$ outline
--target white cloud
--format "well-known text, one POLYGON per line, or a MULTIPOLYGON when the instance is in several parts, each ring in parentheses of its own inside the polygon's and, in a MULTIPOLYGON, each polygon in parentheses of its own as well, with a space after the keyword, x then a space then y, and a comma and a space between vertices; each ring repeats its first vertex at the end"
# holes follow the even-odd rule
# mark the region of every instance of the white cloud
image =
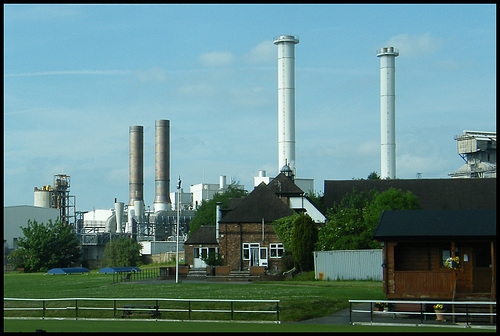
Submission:
POLYGON ((199 57, 199 61, 202 65, 211 67, 216 66, 224 66, 231 65, 234 61, 234 55, 229 52, 221 52, 216 51, 212 52, 206 53, 200 55, 199 57))
POLYGON ((58 70, 54 71, 42 71, 38 72, 22 73, 6 74, 5 77, 25 77, 46 76, 69 75, 126 75, 131 72, 128 70, 63 70, 61 71, 58 70))
POLYGON ((271 41, 263 41, 253 48, 246 54, 242 57, 244 61, 251 64, 266 63, 274 62, 276 58, 277 52, 274 45, 271 41))
POLYGON ((392 46, 400 50, 400 54, 406 57, 412 57, 424 55, 428 55, 433 53, 441 46, 442 42, 441 38, 431 36, 428 32, 423 34, 414 34, 416 35, 403 34, 392 37, 386 44, 385 46, 389 47, 392 46))

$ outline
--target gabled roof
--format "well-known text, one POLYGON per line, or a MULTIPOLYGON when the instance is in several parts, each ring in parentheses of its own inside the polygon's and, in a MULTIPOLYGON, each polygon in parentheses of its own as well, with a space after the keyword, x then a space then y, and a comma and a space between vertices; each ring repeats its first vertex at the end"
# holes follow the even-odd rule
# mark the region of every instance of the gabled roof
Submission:
POLYGON ((374 239, 381 240, 384 238, 409 237, 496 237, 496 209, 467 209, 455 210, 401 210, 383 211, 373 235, 374 239))
POLYGON ((285 217, 293 215, 295 212, 288 207, 265 183, 261 183, 233 209, 226 214, 220 221, 220 223, 261 223, 263 218, 265 222, 270 222, 285 217))
POLYGON ((288 196, 299 196, 305 193, 289 178, 282 172, 277 176, 270 182, 269 182, 268 186, 273 193, 280 195, 286 194, 288 196))
POLYGON ((204 226, 200 226, 184 243, 185 244, 218 244, 217 239, 216 241, 215 225, 208 225, 204 226))

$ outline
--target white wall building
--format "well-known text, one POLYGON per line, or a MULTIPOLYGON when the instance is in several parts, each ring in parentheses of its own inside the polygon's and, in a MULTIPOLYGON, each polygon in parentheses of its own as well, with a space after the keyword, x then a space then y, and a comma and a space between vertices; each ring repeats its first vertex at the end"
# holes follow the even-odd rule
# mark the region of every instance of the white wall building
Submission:
POLYGON ((9 253, 17 247, 16 243, 19 238, 24 237, 21 227, 27 227, 28 223, 28 220, 35 220, 39 223, 47 224, 51 219, 54 223, 60 215, 60 210, 58 209, 24 205, 18 206, 10 206, 4 207, 4 221, 3 230, 4 238, 4 256, 9 253))

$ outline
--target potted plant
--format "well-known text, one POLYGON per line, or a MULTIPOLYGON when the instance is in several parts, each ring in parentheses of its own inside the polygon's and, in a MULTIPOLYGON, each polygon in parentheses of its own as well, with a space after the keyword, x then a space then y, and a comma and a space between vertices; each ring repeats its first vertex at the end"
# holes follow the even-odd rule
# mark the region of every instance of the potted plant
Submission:
POLYGON ((441 304, 437 304, 433 306, 434 310, 436 314, 436 321, 445 321, 445 315, 441 314, 445 312, 444 306, 441 304))
POLYGON ((215 271, 214 267, 217 266, 219 266, 221 264, 221 260, 218 255, 218 253, 212 252, 210 252, 207 257, 201 259, 210 267, 210 275, 213 276, 215 275, 215 271))
POLYGON ((384 311, 387 306, 387 304, 386 303, 378 302, 376 304, 375 302, 374 308, 375 306, 375 311, 384 311))
POLYGON ((448 268, 455 270, 457 270, 461 268, 461 265, 460 260, 458 256, 454 257, 447 258, 446 262, 445 260, 445 266, 448 268))

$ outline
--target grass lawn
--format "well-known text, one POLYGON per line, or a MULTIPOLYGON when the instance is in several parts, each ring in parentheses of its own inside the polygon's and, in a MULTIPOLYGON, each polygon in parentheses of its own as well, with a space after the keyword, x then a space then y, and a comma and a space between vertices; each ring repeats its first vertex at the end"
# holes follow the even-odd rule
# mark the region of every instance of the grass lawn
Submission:
MULTIPOLYGON (((33 332, 39 329, 55 332, 89 331, 130 332, 293 332, 419 332, 425 331, 434 332, 447 332, 482 331, 475 329, 435 327, 415 327, 343 325, 298 324, 294 322, 325 316, 348 307, 350 299, 369 300, 380 300, 385 298, 381 282, 363 281, 295 281, 228 283, 200 283, 186 282, 177 284, 171 281, 158 281, 154 283, 139 282, 112 284, 112 274, 99 274, 94 271, 88 274, 76 275, 48 275, 41 273, 4 273, 4 298, 35 298, 39 299, 58 298, 153 298, 204 299, 267 299, 280 300, 280 324, 269 323, 199 322, 186 321, 182 322, 120 320, 116 321, 70 320, 4 320, 4 332, 33 332)), ((230 319, 219 313, 208 313, 204 318, 219 320, 230 319)), ((18 311, 4 311, 4 316, 22 316, 18 311)), ((38 316, 30 312, 26 316, 38 316)), ((272 315, 271 320, 275 319, 274 314, 265 314, 272 315)))
POLYGON ((165 322, 105 321, 85 321, 79 320, 75 321, 47 320, 4 320, 4 332, 34 332, 38 329, 48 332, 165 332, 177 333, 182 332, 264 332, 268 333, 273 332, 366 332, 470 332, 493 331, 489 330, 463 328, 423 327, 380 326, 342 325, 293 324, 287 323, 280 324, 242 323, 186 322, 165 322))
POLYGON ((176 284, 171 281, 167 281, 150 284, 140 282, 112 284, 112 275, 92 273, 87 274, 59 275, 49 275, 41 273, 9 273, 4 275, 4 297, 13 298, 158 298, 203 299, 263 299, 280 300, 280 321, 293 322, 324 316, 348 307, 348 299, 371 299, 376 300, 384 298, 381 282, 361 281, 298 281, 235 283, 182 283, 176 284))

